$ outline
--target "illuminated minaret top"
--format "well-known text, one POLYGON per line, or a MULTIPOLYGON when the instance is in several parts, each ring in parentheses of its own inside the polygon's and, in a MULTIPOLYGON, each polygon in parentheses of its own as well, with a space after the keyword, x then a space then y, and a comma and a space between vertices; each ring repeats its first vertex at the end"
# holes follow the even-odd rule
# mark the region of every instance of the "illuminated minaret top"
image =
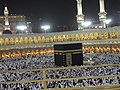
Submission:
POLYGON ((5 30, 10 30, 9 17, 8 18, 9 13, 8 9, 5 5, 4 13, 5 17, 5 30))
POLYGON ((77 14, 76 18, 77 16, 78 29, 78 30, 82 29, 82 24, 84 21, 84 17, 82 9, 82 0, 76 0, 77 2, 77 14))
POLYGON ((105 11, 105 5, 104 0, 99 0, 100 11, 98 15, 99 15, 99 19, 101 23, 101 26, 105 28, 106 26, 107 25, 103 22, 105 22, 107 13, 105 11))

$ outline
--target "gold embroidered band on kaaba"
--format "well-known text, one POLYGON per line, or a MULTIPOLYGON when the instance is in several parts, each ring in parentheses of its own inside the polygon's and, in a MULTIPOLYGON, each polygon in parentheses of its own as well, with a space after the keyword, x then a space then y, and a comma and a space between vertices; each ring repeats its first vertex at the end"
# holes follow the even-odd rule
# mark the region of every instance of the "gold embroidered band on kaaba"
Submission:
POLYGON ((78 49, 74 50, 56 50, 53 52, 59 52, 63 53, 72 52, 82 51, 82 49, 78 49))
POLYGON ((55 50, 54 53, 57 54, 69 53, 76 54, 82 53, 82 49, 78 49, 74 50, 55 50))

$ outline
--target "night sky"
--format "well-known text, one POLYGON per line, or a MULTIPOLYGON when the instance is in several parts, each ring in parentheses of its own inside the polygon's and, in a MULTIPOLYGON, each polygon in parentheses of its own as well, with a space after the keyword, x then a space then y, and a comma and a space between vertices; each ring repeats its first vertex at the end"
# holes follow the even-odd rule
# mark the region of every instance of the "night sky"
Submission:
MULTIPOLYGON (((31 21, 33 26, 33 32, 41 32, 39 28, 40 28, 40 25, 45 23, 50 24, 52 28, 50 32, 59 31, 70 29, 72 29, 76 28, 77 24, 76 23, 76 17, 75 17, 77 13, 76 6, 76 0, 0 0, 0 15, 3 15, 3 12, 5 4, 7 4, 8 8, 9 8, 10 14, 25 15, 27 18, 27 20, 31 21), (66 26, 70 28, 68 28, 64 29, 63 26, 66 27, 66 26), (60 28, 61 26, 62 28, 60 28)), ((85 17, 86 20, 90 20, 96 22, 98 22, 99 3, 99 0, 83 0, 83 6, 85 17)), ((120 11, 120 5, 119 7, 120 1, 120 0, 105 0, 106 6, 106 10, 108 14, 108 18, 111 18, 113 20, 113 24, 116 25, 117 25, 119 20, 118 19, 118 11, 120 11)))

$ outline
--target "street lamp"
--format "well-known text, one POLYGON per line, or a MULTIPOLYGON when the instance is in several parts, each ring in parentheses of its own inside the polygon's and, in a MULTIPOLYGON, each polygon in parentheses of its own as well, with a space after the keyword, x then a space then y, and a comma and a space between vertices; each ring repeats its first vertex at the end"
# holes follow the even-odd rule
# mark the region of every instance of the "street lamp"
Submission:
POLYGON ((42 27, 41 25, 41 30, 42 28, 45 32, 45 34, 47 30, 50 29, 50 25, 43 25, 42 27))

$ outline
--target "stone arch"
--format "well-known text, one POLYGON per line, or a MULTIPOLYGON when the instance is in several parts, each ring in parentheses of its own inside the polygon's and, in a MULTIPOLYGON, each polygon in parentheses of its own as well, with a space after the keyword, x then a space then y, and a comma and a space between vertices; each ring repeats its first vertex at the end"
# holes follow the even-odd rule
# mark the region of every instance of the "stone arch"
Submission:
POLYGON ((29 42, 30 44, 34 42, 33 41, 32 37, 29 37, 29 42))
POLYGON ((15 44, 19 43, 19 40, 17 36, 15 39, 15 44))
POLYGON ((43 35, 42 38, 41 42, 45 42, 45 37, 43 35))
POLYGON ((77 33, 75 39, 77 40, 81 39, 79 37, 79 33, 78 35, 77 33))
POLYGON ((95 32, 94 34, 94 38, 95 40, 98 39, 99 35, 98 32, 95 32))
POLYGON ((74 34, 71 34, 71 40, 74 41, 75 37, 74 39, 74 34))
POLYGON ((10 44, 13 45, 15 43, 14 38, 10 38, 10 44))
POLYGON ((11 34, 13 33, 9 30, 4 30, 2 34, 11 34))
POLYGON ((80 36, 80 40, 84 40, 84 36, 81 32, 80 36))
POLYGON ((4 45, 4 39, 2 38, 0 38, 0 45, 4 45))
POLYGON ((91 40, 93 40, 94 36, 93 33, 90 33, 89 38, 91 40))
POLYGON ((107 39, 108 37, 107 33, 105 31, 103 35, 104 39, 107 39))
POLYGON ((9 43, 9 38, 5 38, 5 44, 8 45, 9 43))
POLYGON ((42 42, 41 41, 41 37, 39 35, 38 37, 38 43, 42 42))
POLYGON ((24 40, 25 44, 28 44, 28 37, 25 37, 24 40))
POLYGON ((26 56, 26 51, 24 50, 23 49, 22 54, 23 57, 26 56))
POLYGON ((53 38, 54 42, 58 41, 57 40, 57 38, 55 34, 53 38))
POLYGON ((62 40, 65 41, 66 41, 66 35, 62 35, 62 40))
POLYGON ((61 35, 58 35, 58 42, 62 40, 62 39, 61 35))
POLYGON ((46 38, 46 42, 49 42, 51 40, 48 38, 46 38))
POLYGON ((50 42, 53 42, 54 41, 52 37, 50 37, 50 42))
POLYGON ((23 37, 20 37, 20 44, 24 44, 24 42, 23 37))
POLYGON ((83 39, 88 40, 89 38, 89 36, 87 32, 85 35, 85 38, 83 39))
POLYGON ((116 39, 117 38, 119 38, 119 32, 115 32, 116 39))
POLYGON ((38 43, 37 37, 35 35, 33 38, 34 43, 38 43))
POLYGON ((2 58, 6 58, 6 52, 3 52, 2 54, 2 58))

